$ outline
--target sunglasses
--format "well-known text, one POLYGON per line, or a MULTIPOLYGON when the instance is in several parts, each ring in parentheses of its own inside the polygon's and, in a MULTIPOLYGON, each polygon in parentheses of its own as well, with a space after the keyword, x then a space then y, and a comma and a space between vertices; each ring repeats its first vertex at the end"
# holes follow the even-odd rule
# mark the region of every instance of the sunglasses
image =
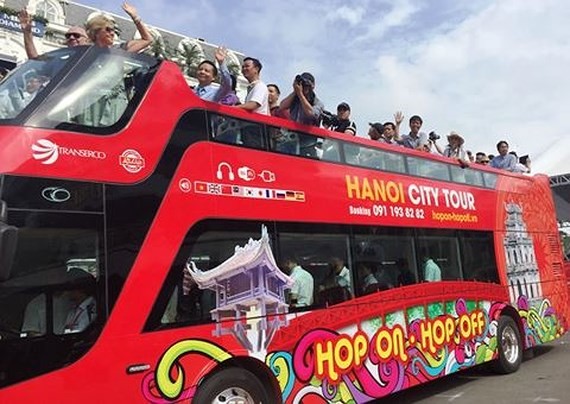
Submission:
POLYGON ((115 33, 115 29, 114 27, 110 27, 108 26, 104 28, 105 31, 109 33, 115 33))
POLYGON ((66 33, 65 36, 66 39, 78 39, 82 37, 82 35, 78 33, 66 33))

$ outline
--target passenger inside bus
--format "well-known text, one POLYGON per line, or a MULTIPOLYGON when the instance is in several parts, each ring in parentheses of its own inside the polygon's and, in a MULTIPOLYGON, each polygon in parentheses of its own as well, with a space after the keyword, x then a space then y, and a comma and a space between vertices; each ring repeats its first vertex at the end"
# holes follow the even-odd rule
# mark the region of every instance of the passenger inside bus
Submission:
POLYGON ((328 277, 325 279, 325 283, 319 287, 319 300, 321 303, 334 304, 347 300, 353 297, 351 278, 350 270, 345 265, 344 260, 338 257, 333 257, 329 262, 330 271, 328 277))
POLYGON ((361 278, 361 294, 364 295, 372 293, 380 290, 380 286, 378 281, 372 272, 372 263, 362 261, 357 264, 357 271, 361 278))
POLYGON ((397 286, 403 286, 410 285, 415 283, 415 278, 413 274, 409 268, 409 261, 405 258, 400 258, 395 262, 398 270, 397 281, 397 286))
POLYGON ((347 289, 352 296, 351 287, 351 280, 350 271, 345 265, 344 260, 338 257, 333 257, 331 261, 331 266, 334 272, 335 276, 335 283, 339 286, 347 289))
POLYGON ((8 118, 15 115, 14 113, 14 109, 8 90, 3 90, 5 91, 0 92, 0 119, 3 119, 8 118))
POLYGON ((313 304, 314 282, 313 276, 300 265, 298 264, 298 260, 292 257, 284 259, 282 266, 283 270, 293 279, 293 284, 290 290, 289 301, 291 307, 305 307, 313 304))
POLYGON ((35 72, 32 71, 26 76, 24 84, 16 85, 12 89, 11 91, 3 91, 0 95, 0 118, 14 116, 24 109, 49 82, 49 77, 39 75, 35 72))
POLYGON ((386 290, 394 287, 395 283, 395 278, 394 280, 395 274, 394 267, 395 261, 383 261, 377 265, 375 270, 374 275, 378 281, 381 286, 381 290, 386 290))
POLYGON ((69 271, 64 290, 57 290, 50 294, 43 293, 32 299, 26 306, 21 331, 21 337, 29 337, 46 335, 46 333, 52 333, 58 335, 77 333, 84 331, 95 319, 97 314, 95 296, 95 280, 93 276, 80 269, 74 268, 69 271), (47 324, 47 315, 52 317, 53 329, 48 331, 47 324), (48 305, 47 300, 52 298, 52 304, 48 305), (48 307, 52 308, 52 313, 48 313, 48 307))
POLYGON ((428 282, 441 281, 442 277, 440 268, 430 256, 430 254, 426 247, 421 252, 423 271, 424 281, 428 282))

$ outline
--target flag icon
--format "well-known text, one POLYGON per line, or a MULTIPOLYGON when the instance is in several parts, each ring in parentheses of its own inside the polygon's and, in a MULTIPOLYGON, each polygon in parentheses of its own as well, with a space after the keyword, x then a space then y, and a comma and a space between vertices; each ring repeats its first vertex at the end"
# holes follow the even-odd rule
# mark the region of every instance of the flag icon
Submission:
POLYGON ((194 183, 194 187, 197 193, 207 193, 208 185, 206 182, 201 182, 197 181, 194 183))

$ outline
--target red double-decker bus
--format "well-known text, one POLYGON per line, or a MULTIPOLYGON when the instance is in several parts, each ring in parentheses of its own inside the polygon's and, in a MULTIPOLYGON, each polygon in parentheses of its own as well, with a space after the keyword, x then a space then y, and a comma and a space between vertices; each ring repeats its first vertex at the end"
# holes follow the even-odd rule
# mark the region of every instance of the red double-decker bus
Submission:
POLYGON ((552 197, 547 176, 527 177, 477 166, 462 169, 455 161, 205 102, 194 96, 175 64, 117 50, 81 47, 59 50, 23 64, 0 84, 0 392, 2 402, 197 402, 367 402, 487 361, 502 373, 517 371, 524 350, 553 340, 566 332, 568 297, 552 197))

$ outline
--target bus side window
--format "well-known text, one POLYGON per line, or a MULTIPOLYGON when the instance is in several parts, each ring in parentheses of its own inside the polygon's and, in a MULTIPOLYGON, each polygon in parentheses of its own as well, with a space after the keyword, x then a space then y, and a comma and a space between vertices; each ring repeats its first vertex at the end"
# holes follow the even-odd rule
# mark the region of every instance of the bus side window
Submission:
POLYGON ((305 157, 320 159, 322 156, 322 148, 323 138, 318 137, 302 133, 299 133, 299 155, 305 157))
POLYGON ((488 232, 477 232, 473 231, 463 233, 460 239, 462 254, 464 279, 485 282, 491 282, 498 283, 498 275, 496 263, 492 233, 488 232))
POLYGON ((347 143, 343 143, 343 149, 344 153, 345 161, 347 164, 356 165, 360 165, 359 160, 360 150, 360 146, 352 144, 347 143))
POLYGON ((484 185, 488 188, 495 188, 497 181, 498 177, 497 174, 493 173, 483 172, 484 185))
POLYGON ((285 128, 271 127, 269 129, 270 149, 279 153, 293 155, 299 155, 300 152, 299 135, 297 132, 289 130, 285 128))
POLYGON ((261 149, 265 148, 264 129, 262 124, 256 123, 216 114, 210 114, 210 138, 215 141, 228 144, 242 145, 250 148, 261 149))
POLYGON ((96 287, 96 280, 92 275, 78 268, 74 268, 64 274, 64 282, 48 294, 42 293, 29 300, 24 313, 21 330, 21 337, 31 337, 49 334, 62 335, 79 333, 85 331, 90 324, 94 322, 97 316, 96 287), (47 318, 49 314, 53 329, 47 329, 47 318))
POLYGON ((230 144, 240 144, 241 140, 240 137, 240 133, 237 120, 231 118, 213 114, 210 117, 210 130, 211 128, 210 136, 212 139, 218 142, 230 144))
POLYGON ((459 250, 458 239, 454 231, 449 231, 443 230, 439 231, 435 230, 430 230, 428 236, 428 231, 421 230, 418 239, 418 246, 420 269, 420 279, 425 280, 425 271, 434 268, 434 263, 440 270, 439 280, 459 280, 463 279, 463 273, 461 263, 459 260, 459 250))
POLYGON ((458 166, 451 166, 451 173, 453 182, 463 183, 476 186, 483 186, 483 174, 479 171, 468 168, 462 168, 458 166))
POLYGON ((403 286, 411 285, 417 282, 417 277, 415 273, 411 271, 411 267, 407 258, 400 258, 396 260, 397 274, 397 278, 396 282, 398 287, 403 286))
POLYGON ((413 239, 411 230, 391 228, 363 228, 358 230, 369 234, 355 234, 353 250, 354 250, 356 266, 356 279, 355 286, 358 294, 362 295, 378 291, 416 283, 417 277, 409 263, 414 263, 413 239))
POLYGON ((283 128, 273 127, 269 127, 269 143, 270 150, 283 154, 294 155, 318 159, 323 159, 329 161, 339 161, 340 157, 338 151, 338 147, 334 148, 337 142, 332 140, 326 140, 323 138, 283 128))
POLYGON ((314 292, 313 301, 314 305, 327 305, 339 303, 349 299, 354 296, 353 287, 353 274, 345 260, 348 255, 347 243, 347 236, 339 232, 331 234, 320 233, 314 226, 294 226, 290 227, 286 224, 282 224, 279 234, 279 250, 281 259, 292 255, 296 257, 300 266, 311 274, 314 281, 314 292), (337 257, 336 265, 333 266, 333 257, 337 257))
POLYGON ((195 226, 188 234, 178 253, 163 287, 147 326, 154 329, 166 326, 191 324, 212 322, 212 310, 216 309, 216 294, 209 288, 200 288, 188 267, 197 269, 203 272, 207 272, 217 267, 232 257, 236 251, 237 247, 242 248, 247 245, 249 240, 258 240, 260 236, 261 223, 251 222, 205 221, 195 226))
POLYGON ((386 170, 384 156, 382 151, 370 148, 361 147, 358 159, 358 165, 363 167, 375 169, 380 170, 386 170))
POLYGON ((321 147, 322 149, 322 160, 326 161, 337 162, 341 162, 340 153, 340 146, 338 141, 330 139, 324 139, 321 147))
POLYGON ((426 159, 409 156, 406 157, 407 160, 409 172, 412 175, 435 179, 449 181, 450 179, 449 166, 450 165, 435 161, 431 161, 426 159))

